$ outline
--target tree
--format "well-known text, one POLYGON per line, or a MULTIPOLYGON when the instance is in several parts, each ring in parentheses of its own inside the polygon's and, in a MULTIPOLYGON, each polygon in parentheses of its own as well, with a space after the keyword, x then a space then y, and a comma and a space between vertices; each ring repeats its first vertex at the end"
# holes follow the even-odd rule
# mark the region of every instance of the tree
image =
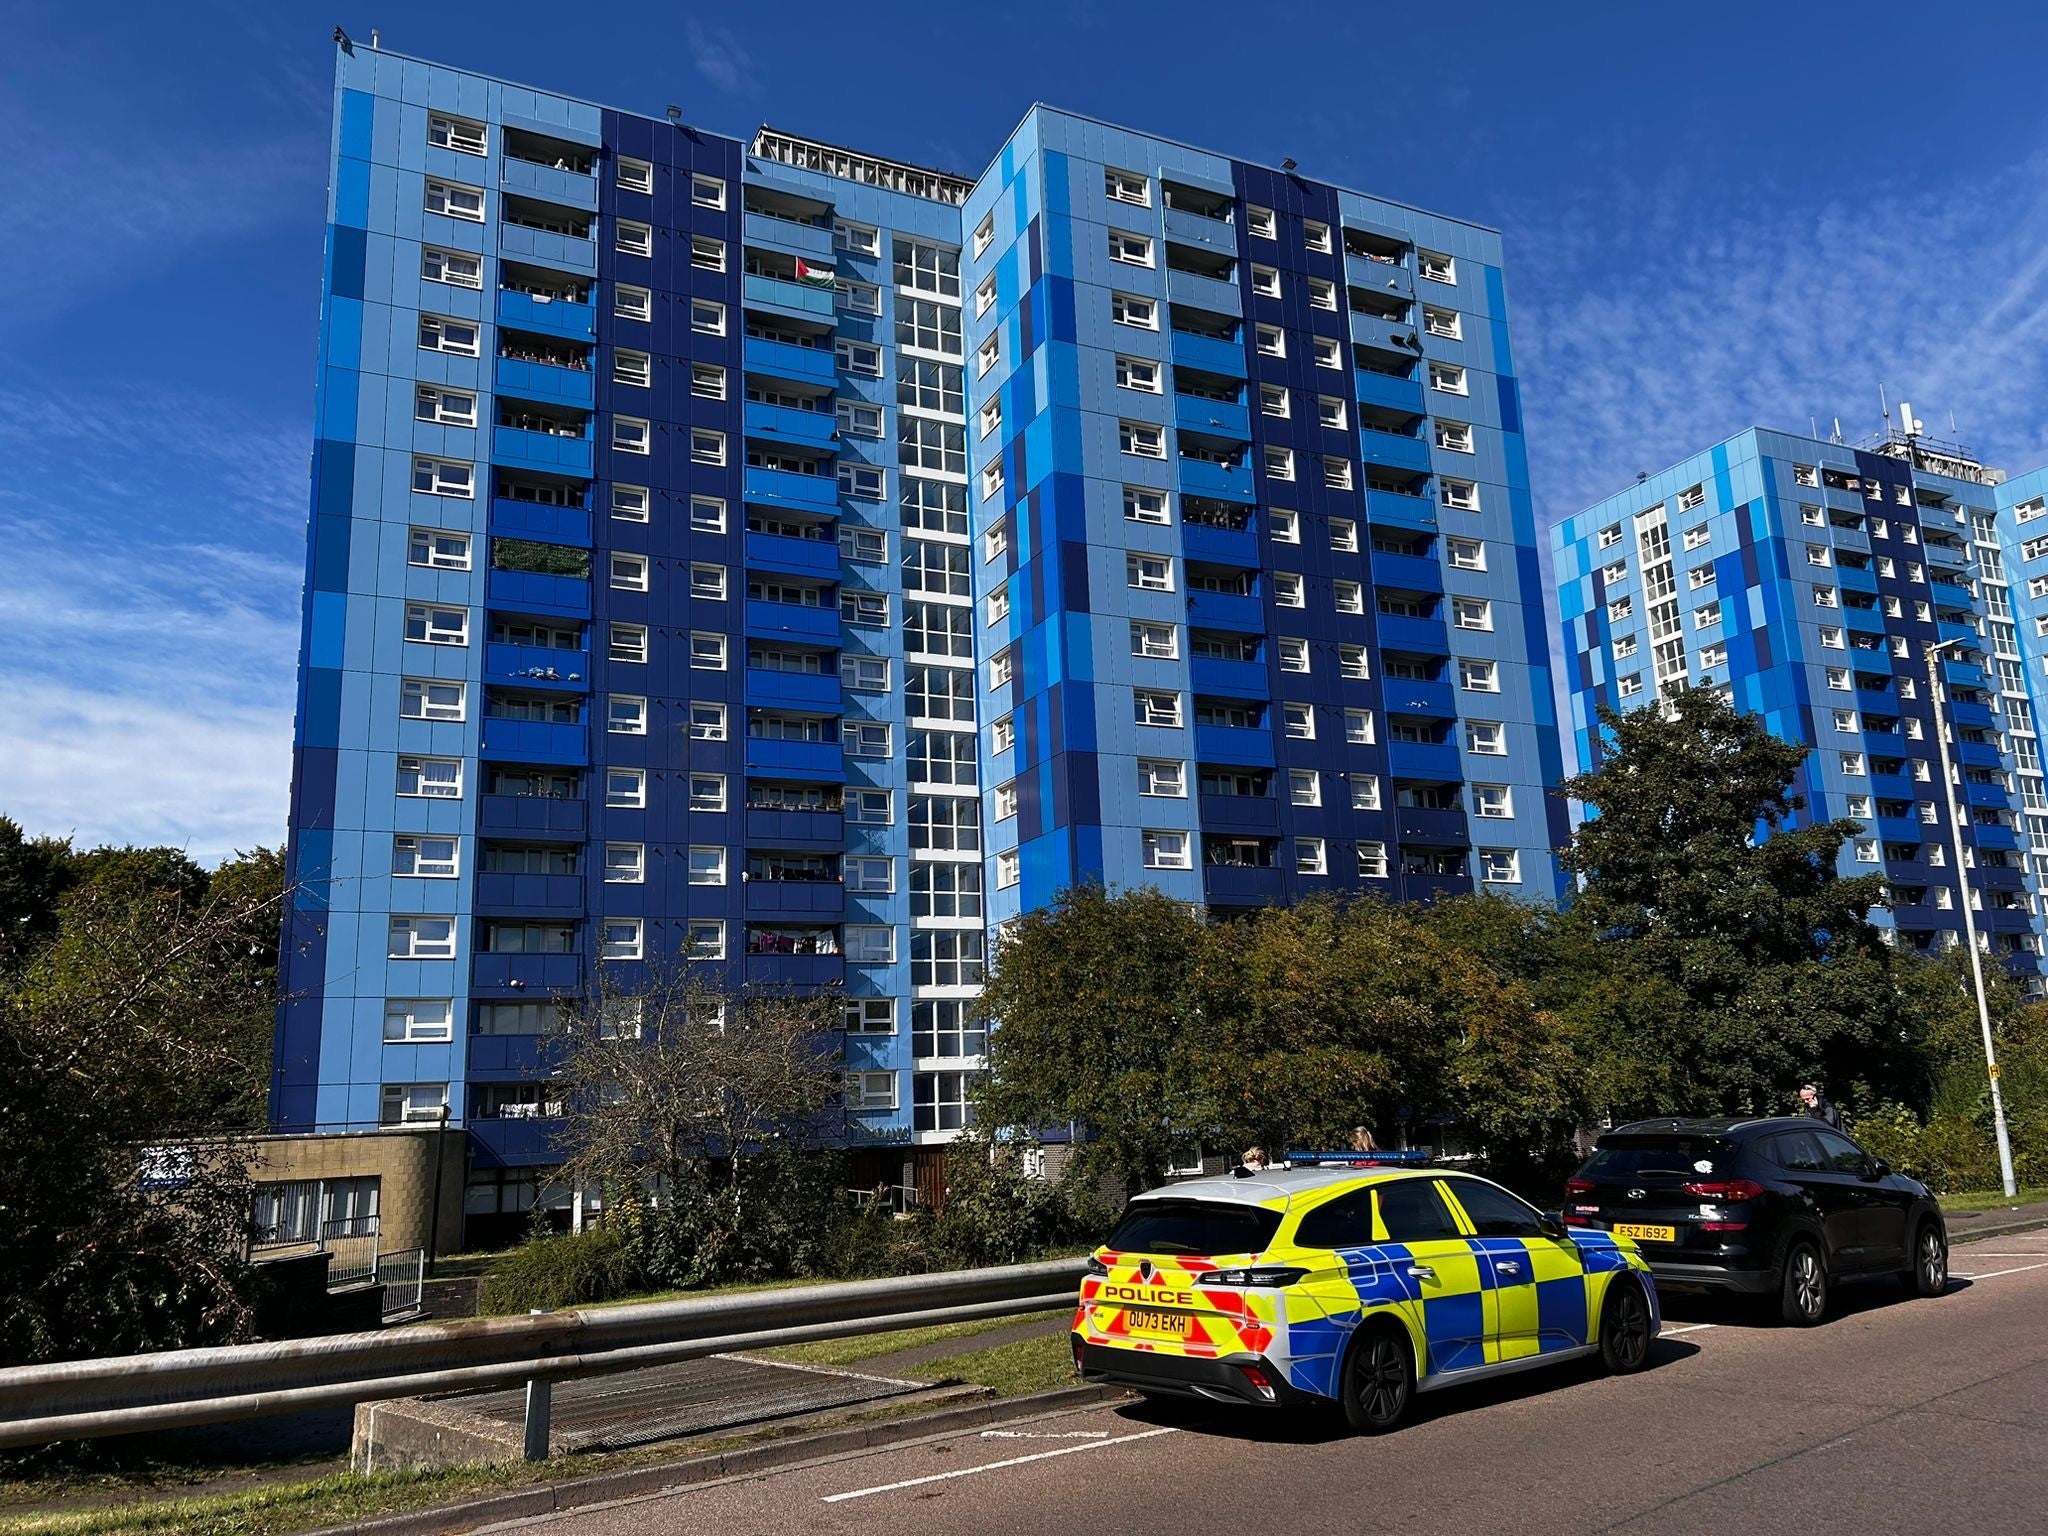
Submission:
POLYGON ((835 1032, 843 1027, 843 1000, 835 993, 800 994, 739 985, 701 966, 655 961, 636 985, 623 985, 615 968, 600 967, 587 994, 559 999, 558 1022, 549 1042, 563 1115, 564 1177, 628 1202, 650 1191, 657 1203, 677 1204, 709 1193, 713 1166, 722 1174, 715 1201, 721 1240, 743 1247, 757 1214, 747 1195, 784 1169, 761 1156, 770 1149, 821 1147, 842 1124, 835 1110, 843 1083, 835 1032))
POLYGON ((74 879, 73 856, 68 842, 56 838, 27 838, 19 824, 0 815, 0 975, 14 968, 55 934, 59 899, 74 879))
POLYGON ((1562 861, 1583 882, 1569 918, 1596 961, 1583 980, 1595 986, 1618 977, 1663 999, 1653 1014, 1625 1006, 1607 1011, 1600 1072, 1613 1112, 1755 1111, 1784 1105, 1800 1078, 1819 1074, 1842 1084, 1861 1072, 1889 1076, 1902 1068, 1893 958, 1867 916, 1885 898, 1882 876, 1840 877, 1840 849, 1863 828, 1856 821, 1802 822, 1803 802, 1791 790, 1807 748, 1773 738, 1759 717, 1741 714, 1708 690, 1689 690, 1654 708, 1600 715, 1608 737, 1602 765, 1563 786, 1591 811, 1562 861))
POLYGON ((1093 1136, 1080 1153, 1092 1168, 1117 1178, 1131 1193, 1161 1182, 1175 1157, 1194 1147, 1207 1127, 1193 1068, 1192 1050, 1210 1027, 1202 1005, 1211 951, 1206 925, 1183 904, 1150 887, 1112 895, 1091 883, 1062 891, 1049 905, 1016 919, 998 947, 980 1005, 984 1018, 1000 1022, 989 1036, 990 1073, 981 1090, 978 1115, 984 1125, 1041 1130, 1083 1124, 1093 1136))
POLYGON ((74 857, 66 849, 60 866, 44 858, 35 877, 50 910, 30 904, 11 931, 39 936, 0 967, 0 1231, 0 1360, 11 1363, 226 1341, 248 1333, 254 1280, 244 1258, 249 1192, 243 1152, 211 1134, 260 1115, 275 994, 275 949, 282 881, 278 855, 263 850, 212 876, 172 849, 103 849, 74 857), (176 1143, 183 1150, 154 1160, 145 1179, 145 1148, 176 1143))

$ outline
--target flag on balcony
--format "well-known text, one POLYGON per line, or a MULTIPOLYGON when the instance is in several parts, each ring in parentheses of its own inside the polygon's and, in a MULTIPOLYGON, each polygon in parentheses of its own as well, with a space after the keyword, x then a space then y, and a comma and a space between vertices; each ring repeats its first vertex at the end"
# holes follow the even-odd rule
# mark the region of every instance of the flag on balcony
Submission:
POLYGON ((834 286, 836 279, 835 269, 829 266, 821 267, 797 257, 795 267, 796 279, 799 283, 816 288, 829 289, 834 286))

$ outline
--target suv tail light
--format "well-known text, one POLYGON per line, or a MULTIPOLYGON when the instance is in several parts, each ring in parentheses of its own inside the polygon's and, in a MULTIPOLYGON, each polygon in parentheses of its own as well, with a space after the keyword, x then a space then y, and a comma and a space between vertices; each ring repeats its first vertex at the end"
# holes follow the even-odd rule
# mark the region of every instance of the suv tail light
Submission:
POLYGON ((1568 1194, 1583 1194, 1592 1192, 1596 1187, 1595 1181, 1582 1177, 1573 1177, 1568 1179, 1565 1187, 1568 1194))
POLYGON ((1763 1185, 1748 1179, 1689 1181, 1680 1186, 1684 1192, 1699 1198, 1724 1203, 1736 1203, 1756 1198, 1766 1193, 1763 1185))

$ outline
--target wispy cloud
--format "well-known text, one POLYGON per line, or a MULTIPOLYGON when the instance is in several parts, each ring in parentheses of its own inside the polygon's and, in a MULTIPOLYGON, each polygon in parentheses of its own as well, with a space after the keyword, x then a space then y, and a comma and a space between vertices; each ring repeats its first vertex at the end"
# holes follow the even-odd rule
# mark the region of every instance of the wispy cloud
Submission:
POLYGON ((1857 189, 1817 202, 1766 182, 1711 189, 1682 172, 1653 187, 1593 188, 1568 206, 1512 210, 1505 228, 1538 499, 1552 521, 1682 456, 1755 424, 1828 434, 1837 415, 1851 440, 1879 428, 1879 385, 1895 407, 1903 395, 1942 437, 1953 409, 1960 437, 1990 461, 2016 471, 2048 459, 2048 209, 2048 154, 2036 153, 1998 174, 1916 190, 1857 189))
POLYGON ((708 27, 693 18, 687 25, 686 34, 693 65, 702 76, 719 90, 732 96, 752 93, 757 87, 751 56, 729 29, 715 26, 708 27))

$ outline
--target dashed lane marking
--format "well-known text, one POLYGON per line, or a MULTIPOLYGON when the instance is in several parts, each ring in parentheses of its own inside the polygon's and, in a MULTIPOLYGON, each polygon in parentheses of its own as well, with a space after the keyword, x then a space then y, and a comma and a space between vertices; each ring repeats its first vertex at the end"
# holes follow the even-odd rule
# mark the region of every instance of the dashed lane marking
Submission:
POLYGON ((822 1502, 835 1503, 858 1499, 877 1494, 917 1487, 1057 1457, 1105 1448, 1173 1433, 1180 1432, 1178 1426, 1167 1426, 1109 1439, 1091 1440, 1059 1447, 1054 1449, 871 1487, 823 1496, 822 1502))

